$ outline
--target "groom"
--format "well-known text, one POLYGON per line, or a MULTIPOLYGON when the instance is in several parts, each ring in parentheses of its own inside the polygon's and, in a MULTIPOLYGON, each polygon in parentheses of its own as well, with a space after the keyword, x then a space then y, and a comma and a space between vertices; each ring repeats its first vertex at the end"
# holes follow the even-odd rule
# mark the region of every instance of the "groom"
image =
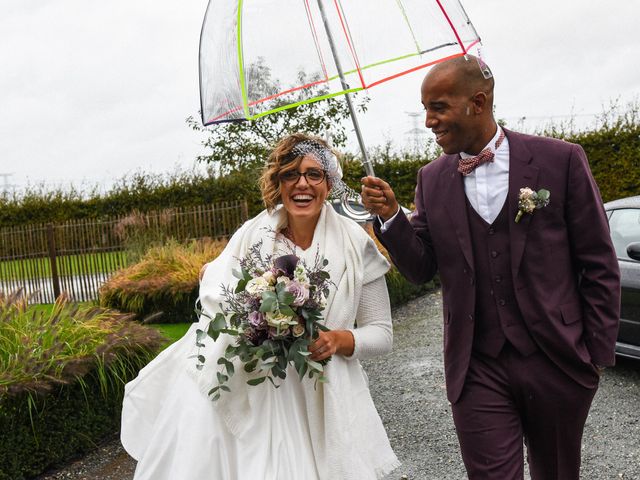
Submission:
POLYGON ((415 199, 416 210, 410 221, 401 213, 390 185, 379 178, 363 178, 362 196, 365 206, 381 220, 373 227, 398 268, 413 283, 427 282, 439 271, 442 286, 444 325, 444 355, 447 390, 464 463, 470 479, 510 480, 523 478, 523 439, 526 444, 531 475, 534 480, 570 480, 579 478, 581 439, 585 422, 603 367, 613 365, 619 315, 619 272, 601 199, 582 147, 564 141, 515 133, 498 126, 493 117, 493 79, 489 68, 471 55, 448 60, 433 67, 423 81, 421 92, 428 127, 445 153, 419 170, 415 199), (524 188, 550 191, 549 205, 526 203, 524 188))

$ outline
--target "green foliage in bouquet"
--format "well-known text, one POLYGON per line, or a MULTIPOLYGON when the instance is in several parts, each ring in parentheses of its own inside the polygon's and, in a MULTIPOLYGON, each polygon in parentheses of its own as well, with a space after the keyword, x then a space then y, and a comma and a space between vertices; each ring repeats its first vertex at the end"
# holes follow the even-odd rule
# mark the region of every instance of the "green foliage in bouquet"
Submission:
POLYGON ((150 360, 165 341, 161 335, 154 330, 130 321, 130 317, 117 312, 91 306, 69 305, 62 296, 50 312, 31 309, 22 293, 0 295, 0 479, 16 480, 33 477, 49 467, 95 447, 96 443, 118 431, 124 384, 136 376, 138 371, 150 360))
MULTIPOLYGON (((322 314, 331 284, 329 273, 324 269, 328 264, 327 260, 317 254, 313 266, 308 266, 293 253, 277 257, 270 255, 263 258, 261 254, 261 241, 250 248, 246 257, 240 259, 241 272, 232 272, 239 280, 235 289, 225 286, 223 291, 224 303, 209 323, 206 330, 197 330, 197 347, 205 347, 202 342, 207 335, 217 340, 222 333, 236 337, 235 342, 228 345, 223 356, 215 360, 222 368, 217 373, 217 384, 208 392, 214 401, 219 399, 222 391, 230 391, 226 383, 235 372, 233 360, 238 357, 246 373, 257 373, 246 382, 254 387, 268 379, 277 388, 276 379, 285 379, 287 366, 293 365, 301 381, 306 375, 324 383, 323 368, 329 360, 315 361, 310 358, 309 346, 318 336, 318 330, 328 330, 322 323, 322 314)), ((198 369, 202 368, 206 358, 198 352, 198 369)))
POLYGON ((178 322, 191 322, 196 320, 193 308, 198 295, 198 274, 203 265, 217 257, 224 248, 226 241, 194 241, 186 246, 171 240, 167 244, 149 249, 139 262, 119 271, 110 278, 100 289, 100 305, 136 314, 138 318, 148 321, 167 323, 178 322))

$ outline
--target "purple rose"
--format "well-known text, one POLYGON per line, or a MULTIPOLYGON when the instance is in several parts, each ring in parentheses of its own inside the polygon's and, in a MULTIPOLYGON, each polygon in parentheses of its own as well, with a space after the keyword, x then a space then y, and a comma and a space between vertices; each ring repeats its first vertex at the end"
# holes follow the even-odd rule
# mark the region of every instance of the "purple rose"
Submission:
POLYGON ((261 312, 257 311, 253 311, 249 313, 248 318, 249 324, 255 328, 260 328, 264 326, 265 324, 265 320, 264 316, 261 312))
POLYGON ((286 285, 285 290, 293 295, 294 299, 292 303, 293 306, 302 306, 308 300, 309 296, 309 289, 304 285, 296 281, 291 281, 286 285))
POLYGON ((298 263, 299 259, 296 255, 290 254, 281 256, 275 259, 274 264, 274 269, 276 272, 276 276, 281 276, 278 274, 283 274, 290 278, 292 277, 295 269, 298 263))

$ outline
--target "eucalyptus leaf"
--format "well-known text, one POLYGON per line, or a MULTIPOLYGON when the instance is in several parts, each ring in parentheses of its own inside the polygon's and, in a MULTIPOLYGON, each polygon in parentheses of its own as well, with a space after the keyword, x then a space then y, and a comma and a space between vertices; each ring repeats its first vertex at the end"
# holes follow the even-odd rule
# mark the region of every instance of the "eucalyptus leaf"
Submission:
POLYGON ((257 365, 258 359, 255 359, 248 362, 244 365, 244 368, 245 372, 249 373, 254 371, 257 365))
POLYGON ((267 377, 265 376, 263 377, 259 377, 252 379, 248 380, 246 383, 252 386, 255 386, 260 384, 264 382, 267 377))
POLYGON ((212 322, 213 326, 216 330, 220 330, 226 328, 227 325, 226 322, 225 316, 221 313, 217 313, 214 318, 212 322))
POLYGON ((262 303, 260 307, 259 311, 264 312, 273 312, 277 310, 278 305, 277 298, 270 298, 266 299, 263 299, 262 303))
POLYGON ((294 298, 293 294, 287 291, 282 291, 277 293, 279 294, 277 295, 278 301, 281 305, 282 306, 283 304, 289 306, 293 302, 294 298))
POLYGON ((276 384, 272 377, 267 377, 275 388, 279 388, 281 386, 277 384, 276 384))
POLYGON ((245 276, 242 271, 238 271, 237 269, 232 269, 232 272, 233 276, 241 280, 245 278, 245 276))
POLYGON ((308 367, 306 362, 304 362, 302 366, 298 371, 300 381, 302 381, 306 373, 307 373, 308 367))
POLYGON ((315 361, 308 358, 307 358, 306 362, 310 368, 318 372, 322 372, 323 370, 323 366, 319 363, 315 361))
POLYGON ((196 342, 199 343, 204 339, 207 337, 207 333, 203 330, 201 329, 197 329, 196 332, 196 342))
POLYGON ((537 193, 538 198, 539 198, 542 200, 548 200, 550 196, 550 191, 549 191, 545 189, 540 189, 537 193))
POLYGON ((239 293, 244 291, 248 282, 248 281, 244 279, 240 279, 242 280, 239 280, 235 290, 235 293, 239 293))
MULTIPOLYGON (((287 316, 292 317, 296 316, 296 312, 288 306, 284 305, 280 305, 280 307, 279 309, 281 314, 287 316)), ((297 323, 296 321, 294 324, 297 323)))

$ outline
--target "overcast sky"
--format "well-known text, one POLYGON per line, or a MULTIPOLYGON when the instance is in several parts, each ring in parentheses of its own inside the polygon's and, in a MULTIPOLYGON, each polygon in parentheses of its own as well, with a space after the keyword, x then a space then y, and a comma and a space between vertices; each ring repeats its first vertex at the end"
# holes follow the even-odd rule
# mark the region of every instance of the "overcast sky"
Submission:
MULTIPOLYGON (((109 185, 113 180, 135 171, 165 172, 193 166, 196 155, 202 152, 201 137, 187 127, 185 119, 199 110, 198 73, 198 40, 207 0, 172 1, 168 0, 0 0, 0 174, 8 173, 7 181, 21 189, 27 184, 68 185, 109 185)), ((601 0, 467 0, 462 2, 483 43, 483 52, 496 77, 496 117, 503 118, 515 129, 532 129, 535 125, 571 115, 586 126, 613 101, 637 101, 640 94, 640 43, 637 24, 640 17, 640 0, 609 1, 601 0)), ((420 111, 419 91, 424 71, 370 89, 369 111, 360 117, 364 138, 369 147, 382 143, 387 139, 410 145, 411 137, 405 133, 414 127, 410 112, 420 111)), ((0 192, 4 180, 0 175, 0 192)))

